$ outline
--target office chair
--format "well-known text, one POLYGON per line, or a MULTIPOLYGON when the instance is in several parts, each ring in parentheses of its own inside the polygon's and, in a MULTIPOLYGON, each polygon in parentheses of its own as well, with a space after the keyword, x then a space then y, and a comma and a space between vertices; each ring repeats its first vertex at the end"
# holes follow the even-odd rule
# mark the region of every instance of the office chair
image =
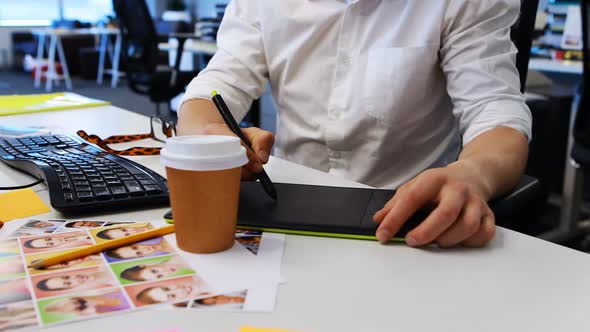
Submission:
POLYGON ((516 66, 520 76, 521 90, 524 94, 527 77, 528 68, 531 51, 535 22, 538 8, 539 0, 521 0, 521 6, 519 19, 517 21, 511 28, 511 38, 518 51, 516 61, 516 66))
MULTIPOLYGON (((507 195, 499 198, 490 203, 494 207, 497 225, 517 230, 523 228, 520 224, 529 220, 529 214, 534 203, 539 200, 542 192, 540 182, 535 178, 524 174, 518 185, 507 195)), ((516 66, 519 74, 521 86, 521 91, 524 92, 526 83, 529 61, 535 22, 539 0, 521 0, 521 7, 519 19, 511 28, 511 38, 518 51, 516 59, 516 66)))
POLYGON ((566 161, 562 194, 560 222, 556 230, 543 234, 542 238, 556 242, 564 242, 590 234, 590 220, 579 220, 581 211, 584 179, 584 170, 588 171, 590 164, 590 113, 588 96, 584 94, 585 87, 590 86, 590 0, 582 0, 580 4, 582 19, 583 69, 582 80, 572 103, 571 115, 570 132, 568 139, 568 145, 569 157, 566 161))
POLYGON ((184 44, 186 37, 178 36, 179 44, 174 67, 163 69, 158 64, 158 37, 155 26, 147 6, 145 0, 113 0, 113 7, 119 21, 123 42, 121 55, 123 63, 125 64, 128 83, 131 90, 139 94, 149 95, 151 101, 156 104, 156 113, 160 114, 160 103, 169 103, 171 99, 183 92, 187 85, 199 72, 183 72, 179 71, 181 56, 184 49, 184 44))

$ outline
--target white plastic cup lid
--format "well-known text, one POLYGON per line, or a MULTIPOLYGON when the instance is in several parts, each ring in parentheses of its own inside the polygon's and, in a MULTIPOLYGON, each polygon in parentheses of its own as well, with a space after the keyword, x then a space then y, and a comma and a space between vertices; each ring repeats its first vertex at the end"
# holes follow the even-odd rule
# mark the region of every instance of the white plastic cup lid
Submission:
POLYGON ((248 161, 245 148, 240 143, 240 139, 232 136, 199 135, 195 136, 178 136, 167 139, 165 147, 160 152, 162 165, 175 169, 200 171, 229 169, 244 166, 248 161))

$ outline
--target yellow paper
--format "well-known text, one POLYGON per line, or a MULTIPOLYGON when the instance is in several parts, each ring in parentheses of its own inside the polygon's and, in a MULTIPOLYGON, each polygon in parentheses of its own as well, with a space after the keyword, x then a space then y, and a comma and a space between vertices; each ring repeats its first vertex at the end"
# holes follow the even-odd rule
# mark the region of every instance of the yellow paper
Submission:
POLYGON ((279 329, 269 328, 260 328, 254 327, 245 326, 241 327, 239 332, 296 332, 292 330, 279 329))
POLYGON ((12 95, 0 96, 0 116, 5 115, 11 115, 28 113, 52 111, 107 105, 111 103, 105 101, 89 98, 73 93, 65 92, 67 93, 36 94, 30 95, 12 95))
POLYGON ((9 221, 15 219, 23 218, 45 213, 52 211, 32 189, 23 189, 21 190, 17 190, 6 193, 0 194, 0 221, 9 221))

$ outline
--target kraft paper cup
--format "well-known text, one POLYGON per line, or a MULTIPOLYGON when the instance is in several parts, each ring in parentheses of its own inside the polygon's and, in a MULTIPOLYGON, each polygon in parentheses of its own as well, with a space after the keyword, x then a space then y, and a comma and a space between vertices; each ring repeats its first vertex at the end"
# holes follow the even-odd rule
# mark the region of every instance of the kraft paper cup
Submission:
POLYGON ((212 253, 221 251, 231 248, 234 242, 234 235, 237 218, 241 172, 241 166, 245 165, 248 161, 245 148, 241 146, 240 141, 237 137, 227 136, 181 136, 168 139, 165 146, 161 151, 161 162, 165 165, 176 233, 176 240, 179 248, 192 253, 212 253))

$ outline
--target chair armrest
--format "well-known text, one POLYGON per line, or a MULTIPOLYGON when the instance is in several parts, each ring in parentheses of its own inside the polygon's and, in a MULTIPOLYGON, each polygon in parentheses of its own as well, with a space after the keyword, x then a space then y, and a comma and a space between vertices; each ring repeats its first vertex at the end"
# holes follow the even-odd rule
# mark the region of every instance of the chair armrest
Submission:
POLYGON ((494 212, 497 222, 515 217, 520 213, 522 213, 523 209, 541 193, 541 185, 538 179, 527 175, 523 175, 518 184, 510 193, 492 200, 489 204, 490 207, 494 212))

